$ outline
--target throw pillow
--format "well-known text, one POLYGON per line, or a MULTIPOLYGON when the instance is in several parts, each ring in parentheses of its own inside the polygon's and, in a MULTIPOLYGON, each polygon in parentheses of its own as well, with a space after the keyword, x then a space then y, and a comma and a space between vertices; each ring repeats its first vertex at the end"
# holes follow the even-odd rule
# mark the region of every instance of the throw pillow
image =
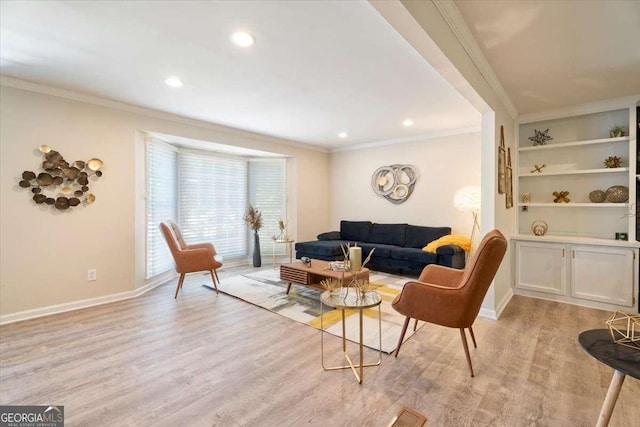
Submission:
POLYGON ((459 235, 447 235, 431 242, 422 249, 423 251, 435 253, 437 249, 442 246, 451 245, 456 245, 462 248, 466 252, 471 251, 471 242, 469 238, 465 236, 459 235))

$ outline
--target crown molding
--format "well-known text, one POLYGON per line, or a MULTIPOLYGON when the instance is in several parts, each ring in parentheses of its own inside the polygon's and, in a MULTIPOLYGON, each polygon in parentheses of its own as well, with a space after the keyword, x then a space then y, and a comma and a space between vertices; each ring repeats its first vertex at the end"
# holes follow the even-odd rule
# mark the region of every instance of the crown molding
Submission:
POLYGON ((518 116, 518 111, 490 65, 455 4, 450 0, 431 0, 464 49, 485 80, 493 90, 511 117, 515 120, 518 116))
POLYGON ((622 97, 597 101, 554 109, 540 112, 535 112, 524 114, 518 117, 518 122, 522 124, 527 123, 545 120, 550 120, 558 118, 589 114, 600 112, 629 108, 637 106, 640 101, 640 94, 622 97))
POLYGON ((470 127, 443 131, 397 139, 378 141, 334 148, 330 152, 332 153, 361 150, 386 146, 414 142, 423 141, 442 137, 459 135, 475 133, 479 133, 481 130, 480 126, 470 127))
POLYGON ((330 151, 326 148, 291 140, 283 139, 217 124, 189 118, 148 108, 96 96, 14 78, 0 75, 0 85, 44 94, 85 103, 116 110, 179 123, 236 136, 258 140, 263 142, 279 144, 325 153, 330 151))

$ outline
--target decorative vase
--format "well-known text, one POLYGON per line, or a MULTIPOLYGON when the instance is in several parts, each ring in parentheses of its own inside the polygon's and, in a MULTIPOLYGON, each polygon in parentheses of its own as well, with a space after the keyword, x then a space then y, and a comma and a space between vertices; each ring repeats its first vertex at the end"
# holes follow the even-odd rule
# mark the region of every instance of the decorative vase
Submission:
POLYGON ((253 266, 256 267, 260 267, 261 265, 261 255, 260 248, 259 235, 257 231, 254 231, 254 239, 253 260, 253 266))

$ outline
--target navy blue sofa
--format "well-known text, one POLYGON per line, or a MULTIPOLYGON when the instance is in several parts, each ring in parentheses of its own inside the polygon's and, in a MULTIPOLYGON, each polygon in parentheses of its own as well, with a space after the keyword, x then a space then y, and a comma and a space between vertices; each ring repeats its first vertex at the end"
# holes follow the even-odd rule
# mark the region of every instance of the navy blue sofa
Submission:
POLYGON ((451 233, 451 227, 428 227, 405 224, 379 224, 368 221, 341 221, 340 230, 320 234, 317 241, 299 242, 295 244, 296 258, 306 257, 330 261, 343 259, 341 245, 354 242, 363 249, 363 261, 368 256, 371 250, 376 248, 366 268, 374 270, 413 275, 419 274, 427 264, 437 264, 454 268, 464 268, 465 262, 465 253, 459 246, 453 245, 442 246, 433 253, 423 251, 422 248, 432 241, 451 233))

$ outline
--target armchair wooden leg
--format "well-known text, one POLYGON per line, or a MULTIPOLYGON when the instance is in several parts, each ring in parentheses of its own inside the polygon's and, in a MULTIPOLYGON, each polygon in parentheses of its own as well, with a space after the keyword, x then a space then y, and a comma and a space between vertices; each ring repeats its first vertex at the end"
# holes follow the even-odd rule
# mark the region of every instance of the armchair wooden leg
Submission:
POLYGON ((404 336, 405 336, 408 325, 410 321, 410 317, 408 315, 405 320, 401 334, 399 340, 395 354, 396 359, 403 341, 404 336))
POLYGON ((413 331, 415 332, 417 330, 418 320, 416 317, 414 324, 413 331))
POLYGON ((467 361, 471 376, 472 377, 474 377, 474 374, 468 346, 466 336, 464 329, 465 328, 460 328, 459 330, 467 361))
POLYGON ((477 348, 477 346, 473 330, 471 326, 468 328, 472 339, 473 345, 474 343, 474 348, 477 348))
POLYGON ((221 283, 220 282, 219 278, 217 274, 217 270, 214 269, 213 272, 215 276, 217 283, 221 283))
POLYGON ((174 299, 176 299, 179 291, 182 287, 183 282, 185 277, 185 273, 182 273, 180 276, 179 280, 177 285, 175 294, 174 299))
POLYGON ((215 290, 215 291, 217 295, 219 294, 218 291, 216 276, 215 274, 214 276, 215 270, 210 270, 210 273, 215 290))

